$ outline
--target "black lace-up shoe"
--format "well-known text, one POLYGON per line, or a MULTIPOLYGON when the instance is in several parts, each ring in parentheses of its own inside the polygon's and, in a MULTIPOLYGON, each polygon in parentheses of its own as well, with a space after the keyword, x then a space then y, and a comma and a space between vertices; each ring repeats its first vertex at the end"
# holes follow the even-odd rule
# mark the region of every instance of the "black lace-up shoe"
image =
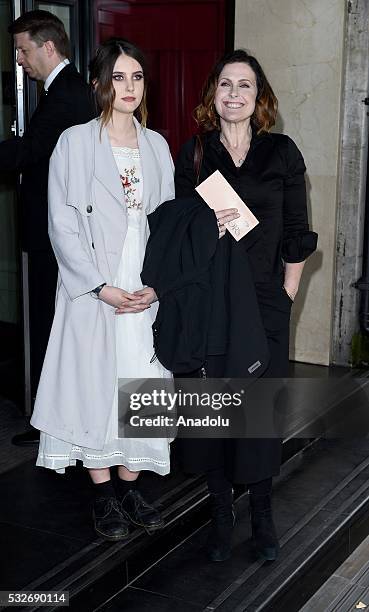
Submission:
POLYGON ((134 489, 130 489, 121 500, 121 510, 125 517, 135 525, 142 526, 149 534, 164 527, 164 522, 158 510, 146 501, 138 491, 134 489))
POLYGON ((118 503, 115 497, 105 497, 95 500, 93 510, 93 517, 95 530, 99 536, 111 541, 116 541, 126 538, 129 534, 129 524, 121 511, 118 503))

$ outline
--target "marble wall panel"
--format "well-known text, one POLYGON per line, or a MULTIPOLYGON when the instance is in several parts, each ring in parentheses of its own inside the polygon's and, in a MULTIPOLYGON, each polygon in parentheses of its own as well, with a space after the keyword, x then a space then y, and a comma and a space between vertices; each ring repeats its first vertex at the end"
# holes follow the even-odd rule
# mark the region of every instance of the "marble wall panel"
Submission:
POLYGON ((276 129, 291 136, 302 151, 307 168, 307 178, 309 211, 312 228, 319 233, 319 250, 307 264, 299 295, 293 309, 291 332, 291 357, 297 360, 328 365, 330 361, 332 334, 332 307, 336 242, 337 181, 340 133, 340 111, 346 2, 341 0, 256 0, 236 0, 235 31, 235 46, 245 48, 255 54, 265 71, 279 100, 279 115, 276 129))

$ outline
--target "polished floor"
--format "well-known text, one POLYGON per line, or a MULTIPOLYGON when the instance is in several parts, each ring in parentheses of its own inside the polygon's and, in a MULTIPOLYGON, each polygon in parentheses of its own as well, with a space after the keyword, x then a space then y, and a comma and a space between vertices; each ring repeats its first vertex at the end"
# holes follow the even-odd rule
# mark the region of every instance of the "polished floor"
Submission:
MULTIPOLYGON (((263 563, 255 559, 249 538, 250 530, 247 495, 243 496, 236 505, 237 522, 235 527, 232 559, 222 563, 208 563, 204 550, 208 529, 207 525, 201 528, 181 546, 169 554, 142 576, 98 609, 110 612, 144 610, 162 611, 175 609, 179 612, 190 610, 219 610, 226 612, 261 610, 297 611, 309 595, 309 590, 314 581, 327 579, 332 571, 332 562, 326 559, 317 576, 312 572, 307 583, 302 580, 288 605, 276 595, 284 580, 288 580, 327 539, 333 537, 335 530, 341 528, 340 543, 345 554, 349 554, 355 546, 355 529, 349 525, 346 530, 340 527, 348 520, 353 508, 369 500, 369 440, 351 441, 325 440, 306 451, 296 467, 288 476, 280 478, 274 490, 274 513, 281 544, 280 558, 275 563, 263 563)), ((369 513, 362 519, 366 533, 369 528, 369 513)), ((339 558, 337 551, 334 556, 335 560, 339 558)))
MULTIPOLYGON (((280 559, 274 564, 264 564, 255 560, 249 541, 248 495, 239 497, 232 559, 224 563, 210 564, 205 557, 203 547, 207 532, 208 508, 202 479, 188 479, 174 464, 173 474, 164 478, 148 474, 142 476, 144 494, 161 505, 168 525, 162 534, 151 537, 139 530, 133 532, 129 542, 112 545, 101 540, 94 533, 91 521, 91 486, 82 467, 69 469, 64 476, 34 466, 35 448, 19 448, 11 445, 11 436, 24 428, 25 422, 17 408, 8 401, 0 401, 2 420, 0 457, 1 463, 0 547, 1 551, 0 590, 22 589, 37 590, 65 588, 73 595, 70 609, 87 610, 170 611, 212 610, 233 611, 265 609, 263 602, 274 601, 271 610, 298 610, 333 570, 332 562, 325 558, 318 578, 305 564, 312 555, 318 568, 317 551, 326 554, 333 546, 337 559, 348 555, 368 529, 367 506, 369 502, 369 442, 365 436, 358 440, 304 440, 304 444, 286 444, 285 460, 281 477, 275 482, 275 517, 282 545, 280 559), (303 587, 300 599, 294 594, 292 603, 284 586, 295 571, 303 587)), ((294 364, 294 376, 344 377, 348 371, 294 364)))

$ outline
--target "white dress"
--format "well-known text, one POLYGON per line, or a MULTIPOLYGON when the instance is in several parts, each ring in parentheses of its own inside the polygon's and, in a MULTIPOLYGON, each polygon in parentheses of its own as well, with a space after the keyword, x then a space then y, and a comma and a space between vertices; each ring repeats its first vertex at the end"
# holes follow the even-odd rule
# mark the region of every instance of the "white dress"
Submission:
MULTIPOLYGON (((52 469, 63 474, 67 466, 76 465, 76 460, 81 460, 86 468, 99 468, 123 465, 133 471, 150 470, 162 475, 168 474, 170 470, 169 440, 165 438, 118 438, 118 395, 116 387, 113 405, 104 447, 100 450, 89 449, 60 440, 43 432, 40 433, 40 443, 36 465, 52 469)), ((142 212, 142 197, 143 189, 139 150, 122 147, 113 147, 113 153, 120 173, 122 184, 122 206, 127 205, 128 227, 115 284, 116 286, 131 292, 142 288, 140 275, 144 253, 140 252, 139 230, 142 212)), ((149 309, 139 313, 127 313, 116 317, 117 378, 167 378, 171 376, 169 372, 163 368, 158 360, 150 362, 153 355, 152 322, 149 309)))

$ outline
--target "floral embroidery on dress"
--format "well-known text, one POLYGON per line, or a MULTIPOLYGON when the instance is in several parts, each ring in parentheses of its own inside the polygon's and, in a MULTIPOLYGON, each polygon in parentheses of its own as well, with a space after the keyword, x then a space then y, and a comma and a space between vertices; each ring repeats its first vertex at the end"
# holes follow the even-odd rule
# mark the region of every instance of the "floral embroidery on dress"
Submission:
POLYGON ((137 198, 138 192, 138 184, 140 183, 140 179, 136 175, 137 171, 135 165, 131 168, 124 168, 124 173, 119 175, 120 177, 126 201, 127 208, 140 209, 142 208, 142 202, 137 198))
POLYGON ((112 147, 114 156, 119 172, 121 182, 124 194, 125 204, 128 210, 130 209, 141 210, 143 207, 141 199, 142 197, 142 179, 139 149, 134 149, 126 147, 112 147))

